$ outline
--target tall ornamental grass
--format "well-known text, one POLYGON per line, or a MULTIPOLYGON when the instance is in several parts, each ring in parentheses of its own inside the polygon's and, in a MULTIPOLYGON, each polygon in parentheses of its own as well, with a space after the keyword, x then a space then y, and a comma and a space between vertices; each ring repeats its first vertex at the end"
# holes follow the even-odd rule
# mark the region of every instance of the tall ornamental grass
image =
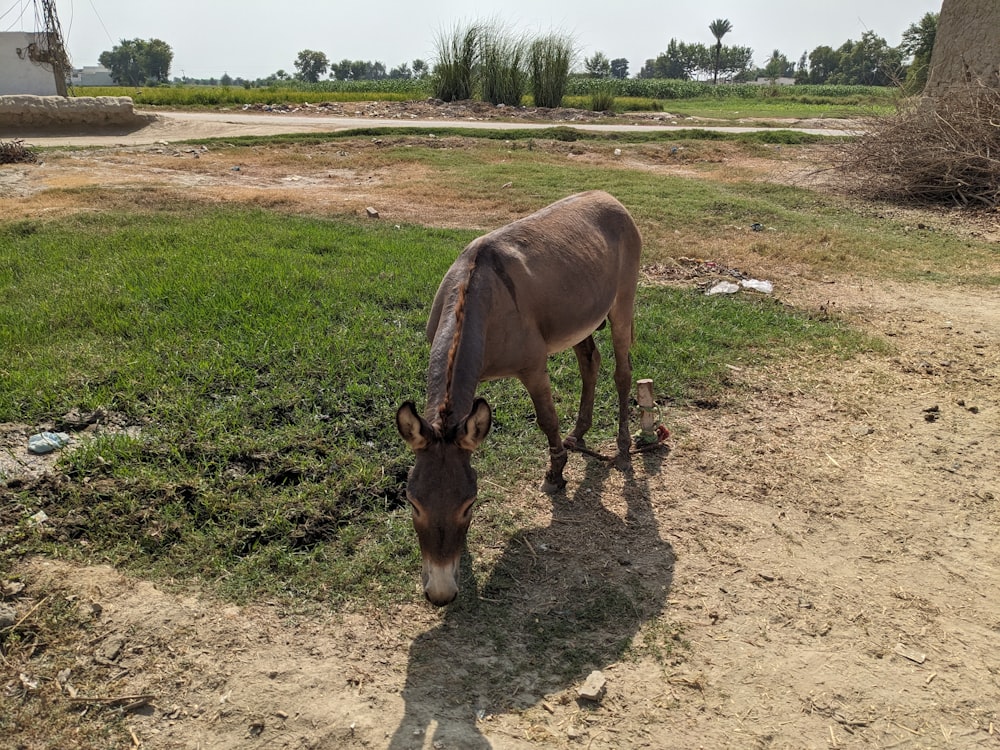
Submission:
POLYGON ((496 105, 519 106, 528 87, 529 78, 527 62, 528 58, 529 43, 526 38, 520 35, 516 36, 497 23, 484 27, 480 40, 480 51, 479 56, 482 99, 496 105))
POLYGON ((530 61, 532 92, 535 106, 552 108, 559 107, 566 91, 568 79, 574 56, 572 41, 566 35, 552 34, 537 39, 530 45, 530 61))
POLYGON ((476 89, 477 61, 480 39, 483 33, 483 26, 476 24, 465 26, 455 26, 450 32, 442 32, 437 39, 438 60, 433 72, 432 84, 435 97, 446 102, 472 99, 476 89))

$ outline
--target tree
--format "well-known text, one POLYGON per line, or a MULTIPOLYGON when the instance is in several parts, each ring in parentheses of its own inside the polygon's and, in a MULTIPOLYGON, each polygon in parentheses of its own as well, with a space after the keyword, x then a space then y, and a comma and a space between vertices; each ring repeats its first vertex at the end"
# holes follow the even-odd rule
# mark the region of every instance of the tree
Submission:
POLYGON ((688 44, 672 38, 669 43, 666 51, 653 60, 647 60, 639 74, 639 78, 663 78, 683 80, 689 80, 699 70, 709 58, 708 48, 701 44, 688 44))
POLYGON ((923 89, 927 80, 932 52, 937 31, 939 14, 932 12, 927 12, 918 23, 911 24, 903 34, 900 48, 904 54, 912 56, 912 61, 907 70, 906 79, 906 87, 912 93, 917 93, 923 89))
POLYGON ((168 81, 173 52, 169 45, 158 39, 144 40, 143 39, 123 40, 109 51, 103 51, 97 60, 101 65, 110 70, 112 79, 120 85, 138 86, 148 83, 162 83, 168 81))
POLYGON ((628 69, 629 63, 627 58, 617 58, 610 61, 611 71, 611 77, 618 79, 623 80, 628 78, 628 69))
POLYGON ((608 78, 612 74, 610 61, 603 52, 597 51, 589 58, 584 58, 584 66, 589 76, 596 78, 608 78))
POLYGON ((822 45, 815 48, 809 55, 809 72, 808 83, 813 84, 825 84, 836 73, 839 67, 840 55, 831 47, 822 45))
POLYGON ((722 37, 732 30, 732 24, 726 19, 717 19, 708 26, 710 31, 716 40, 715 49, 715 62, 713 74, 713 83, 717 85, 718 79, 719 64, 722 48, 722 37))
POLYGON ((837 72, 829 78, 829 82, 850 85, 887 86, 898 82, 902 71, 902 53, 900 49, 889 47, 886 41, 874 32, 866 31, 858 42, 848 41, 838 49, 839 57, 837 72))
POLYGON ((799 59, 795 69, 794 79, 796 84, 807 84, 809 76, 807 52, 803 52, 799 59))
POLYGON ((299 52, 293 66, 297 69, 296 78, 306 82, 315 83, 326 73, 329 68, 329 61, 326 55, 321 52, 306 49, 299 52))
POLYGON ((737 81, 744 81, 750 79, 753 68, 753 48, 742 46, 727 47, 723 46, 719 60, 718 71, 737 81))
POLYGON ((763 75, 773 81, 778 78, 794 75, 794 64, 789 62, 786 56, 778 50, 775 49, 767 61, 763 70, 763 75))
POLYGON ((430 73, 429 67, 426 61, 420 58, 412 60, 412 69, 414 77, 420 79, 427 77, 430 73))
POLYGON ((390 70, 388 76, 391 79, 411 79, 414 77, 411 69, 408 63, 404 62, 398 66, 390 70))

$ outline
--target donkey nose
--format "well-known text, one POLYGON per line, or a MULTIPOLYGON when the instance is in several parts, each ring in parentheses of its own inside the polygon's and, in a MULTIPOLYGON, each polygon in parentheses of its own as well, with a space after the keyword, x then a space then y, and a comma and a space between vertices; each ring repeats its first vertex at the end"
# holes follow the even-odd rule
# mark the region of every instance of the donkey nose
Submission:
POLYGON ((435 606, 440 607, 448 605, 456 599, 458 592, 458 588, 454 587, 453 591, 442 595, 442 594, 425 589, 425 597, 435 606))
POLYGON ((439 607, 447 605, 456 599, 459 589, 456 579, 455 565, 447 564, 442 566, 432 564, 425 567, 424 584, 425 597, 434 605, 439 607))

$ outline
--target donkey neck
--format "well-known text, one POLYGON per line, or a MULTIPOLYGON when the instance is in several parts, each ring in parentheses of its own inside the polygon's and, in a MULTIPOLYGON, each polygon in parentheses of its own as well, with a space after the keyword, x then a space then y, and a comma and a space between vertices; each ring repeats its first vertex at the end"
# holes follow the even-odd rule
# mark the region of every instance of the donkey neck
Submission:
POLYGON ((443 433, 465 418, 471 410, 482 371, 485 354, 486 331, 492 294, 488 277, 476 266, 474 256, 467 274, 458 280, 448 292, 448 298, 432 343, 428 373, 426 418, 443 433))

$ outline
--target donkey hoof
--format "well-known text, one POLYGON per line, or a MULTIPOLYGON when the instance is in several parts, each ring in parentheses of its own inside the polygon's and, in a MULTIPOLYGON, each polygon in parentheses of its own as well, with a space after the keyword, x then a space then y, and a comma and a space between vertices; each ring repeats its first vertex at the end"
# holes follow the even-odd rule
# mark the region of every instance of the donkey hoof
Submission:
POLYGON ((624 472, 631 468, 631 457, 628 451, 619 451, 619 452, 614 459, 614 465, 617 470, 624 472))
POLYGON ((543 493, 549 494, 553 494, 564 489, 567 483, 565 479, 561 477, 554 481, 546 477, 540 488, 543 493))

